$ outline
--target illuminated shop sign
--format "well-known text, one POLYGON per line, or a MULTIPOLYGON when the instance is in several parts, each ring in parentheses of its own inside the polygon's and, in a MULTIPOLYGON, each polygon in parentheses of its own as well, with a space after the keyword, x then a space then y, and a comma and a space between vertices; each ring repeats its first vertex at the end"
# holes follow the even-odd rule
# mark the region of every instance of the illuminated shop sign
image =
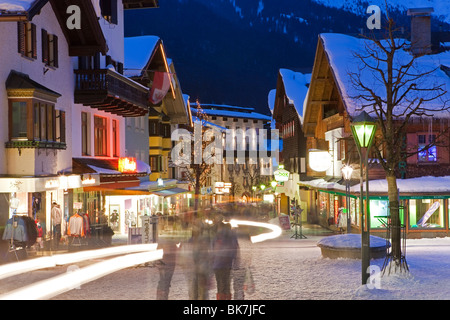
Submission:
POLYGON ((274 177, 277 182, 281 182, 288 181, 289 179, 289 171, 285 170, 283 165, 279 165, 278 170, 277 169, 274 173, 274 177))
POLYGON ((215 185, 215 193, 217 194, 221 194, 230 193, 230 190, 232 186, 232 184, 228 182, 216 182, 215 185))
POLYGON ((137 171, 137 165, 136 158, 128 157, 118 158, 118 171, 122 172, 123 173, 136 173, 137 171))

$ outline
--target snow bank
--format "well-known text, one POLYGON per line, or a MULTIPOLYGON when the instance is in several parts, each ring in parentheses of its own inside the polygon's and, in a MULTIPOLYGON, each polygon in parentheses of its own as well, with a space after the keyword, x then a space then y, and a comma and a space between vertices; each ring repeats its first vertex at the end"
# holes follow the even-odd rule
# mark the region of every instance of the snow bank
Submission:
MULTIPOLYGON (((342 234, 340 235, 329 236, 320 240, 317 244, 318 246, 322 246, 340 249, 344 249, 348 248, 353 249, 361 248, 361 234, 342 234)), ((370 247, 373 248, 382 247, 386 247, 386 240, 382 238, 374 236, 370 236, 370 247)))

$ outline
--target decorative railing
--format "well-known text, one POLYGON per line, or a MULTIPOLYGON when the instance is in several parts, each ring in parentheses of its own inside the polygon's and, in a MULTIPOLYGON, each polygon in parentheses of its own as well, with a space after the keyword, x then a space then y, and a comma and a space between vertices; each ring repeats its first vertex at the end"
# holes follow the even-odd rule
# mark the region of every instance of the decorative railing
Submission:
POLYGON ((93 70, 75 70, 76 81, 75 86, 75 102, 84 104, 97 103, 108 96, 117 97, 127 102, 131 103, 140 107, 147 108, 148 94, 148 88, 147 88, 124 76, 114 71, 107 69, 95 69, 93 70))
POLYGON ((5 144, 5 148, 38 148, 57 149, 66 149, 67 145, 63 142, 44 141, 24 140, 18 140, 16 141, 7 141, 5 144))

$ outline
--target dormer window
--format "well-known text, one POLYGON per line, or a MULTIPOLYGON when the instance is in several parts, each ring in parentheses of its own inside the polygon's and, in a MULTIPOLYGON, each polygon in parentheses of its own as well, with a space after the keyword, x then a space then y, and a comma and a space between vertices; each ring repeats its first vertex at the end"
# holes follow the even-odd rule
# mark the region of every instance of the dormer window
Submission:
POLYGON ((117 0, 100 0, 100 5, 102 17, 107 21, 112 24, 118 24, 118 9, 117 0))

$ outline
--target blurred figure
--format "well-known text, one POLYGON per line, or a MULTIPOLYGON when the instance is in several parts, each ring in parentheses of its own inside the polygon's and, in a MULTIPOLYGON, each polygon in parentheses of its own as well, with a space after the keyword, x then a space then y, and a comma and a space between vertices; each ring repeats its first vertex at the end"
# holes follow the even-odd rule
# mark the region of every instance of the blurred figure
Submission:
POLYGON ((236 258, 239 247, 236 234, 231 229, 231 224, 219 223, 217 233, 213 243, 213 261, 212 266, 215 274, 217 286, 217 294, 216 296, 217 300, 231 300, 231 270, 233 266, 233 263, 236 258))
POLYGON ((209 296, 208 292, 209 288, 210 270, 210 236, 209 229, 207 230, 200 219, 196 219, 193 223, 192 228, 192 235, 188 242, 185 242, 183 250, 184 264, 186 268, 186 272, 189 287, 188 290, 190 300, 208 300, 209 296))
POLYGON ((157 300, 168 300, 171 283, 175 268, 177 259, 177 253, 178 247, 176 241, 170 239, 168 240, 164 240, 158 243, 158 249, 163 249, 163 257, 157 265, 159 272, 160 277, 157 288, 156 297, 157 300))

